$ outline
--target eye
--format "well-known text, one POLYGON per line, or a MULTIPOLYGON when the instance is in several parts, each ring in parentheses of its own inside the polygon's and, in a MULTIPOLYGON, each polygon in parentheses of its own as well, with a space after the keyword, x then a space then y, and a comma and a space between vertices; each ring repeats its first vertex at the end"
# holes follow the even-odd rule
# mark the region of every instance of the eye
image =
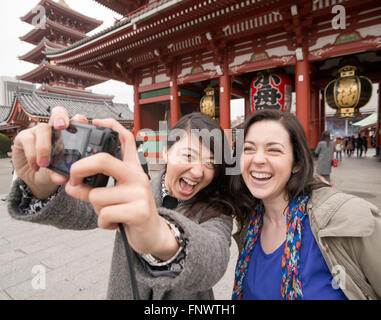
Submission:
POLYGON ((244 147, 244 152, 247 153, 251 153, 255 151, 255 149, 251 146, 248 146, 244 147))
POLYGON ((212 161, 208 160, 209 161, 203 161, 203 165, 207 168, 209 169, 213 169, 215 165, 216 164, 212 161))
POLYGON ((191 162, 193 158, 191 154, 189 153, 184 153, 180 156, 183 156, 181 157, 187 161, 191 162))
POLYGON ((268 150, 269 152, 274 153, 279 153, 282 151, 280 149, 272 148, 268 150))

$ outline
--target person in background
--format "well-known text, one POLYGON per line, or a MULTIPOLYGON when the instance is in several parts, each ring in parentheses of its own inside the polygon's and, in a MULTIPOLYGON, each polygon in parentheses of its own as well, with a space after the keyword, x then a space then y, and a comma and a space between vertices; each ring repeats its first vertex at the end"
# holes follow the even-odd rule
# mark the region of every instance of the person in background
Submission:
POLYGON ((346 136, 344 137, 343 146, 344 154, 346 154, 349 158, 349 140, 348 136, 346 136))
POLYGON ((358 197, 343 193, 326 185, 313 177, 313 161, 308 142, 301 124, 293 114, 272 110, 256 111, 244 124, 244 142, 240 160, 241 175, 231 177, 231 191, 240 207, 237 218, 238 230, 234 237, 238 245, 239 251, 232 298, 237 299, 273 300, 277 299, 290 300, 306 299, 317 300, 381 299, 381 213, 374 205, 358 197))
POLYGON ((354 154, 354 150, 356 149, 357 145, 355 135, 352 135, 351 138, 352 145, 351 154, 354 154))
POLYGON ((356 139, 356 153, 357 157, 362 157, 363 149, 363 140, 360 133, 359 133, 357 138, 356 139))
POLYGON ((316 173, 320 175, 329 182, 331 181, 330 178, 332 164, 334 148, 330 138, 330 131, 324 131, 321 136, 321 139, 318 144, 315 150, 315 154, 318 158, 317 163, 316 173))
POLYGON ((343 143, 343 139, 342 141, 341 137, 337 137, 335 142, 335 146, 336 158, 338 161, 342 161, 342 157, 343 143))
POLYGON ((368 148, 368 139, 366 135, 363 135, 362 139, 362 143, 364 151, 364 155, 366 156, 368 148))
POLYGON ((374 148, 376 147, 376 138, 374 133, 371 137, 371 147, 374 148))

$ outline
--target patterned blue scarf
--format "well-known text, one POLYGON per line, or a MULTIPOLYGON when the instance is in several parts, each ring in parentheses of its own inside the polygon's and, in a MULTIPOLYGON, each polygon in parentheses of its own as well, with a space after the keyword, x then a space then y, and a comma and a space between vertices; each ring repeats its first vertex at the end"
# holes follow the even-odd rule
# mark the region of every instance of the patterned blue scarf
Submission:
MULTIPOLYGON (((290 203, 287 218, 287 231, 284 253, 282 259, 282 273, 281 296, 283 300, 294 300, 303 299, 303 295, 298 265, 299 259, 299 251, 301 245, 302 225, 303 218, 307 213, 308 196, 300 196, 290 203)), ((247 231, 245 243, 241 251, 237 262, 235 274, 235 279, 232 300, 242 300, 243 281, 248 269, 254 246, 260 235, 261 229, 263 222, 263 207, 261 206, 253 212, 249 227, 247 231)))

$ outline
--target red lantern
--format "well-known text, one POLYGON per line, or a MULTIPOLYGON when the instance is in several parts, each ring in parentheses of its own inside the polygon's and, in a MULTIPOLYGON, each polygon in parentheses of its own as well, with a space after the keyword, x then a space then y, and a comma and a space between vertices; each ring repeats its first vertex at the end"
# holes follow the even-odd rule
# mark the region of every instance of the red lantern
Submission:
POLYGON ((260 72, 253 80, 250 87, 250 99, 251 111, 253 112, 257 110, 268 109, 274 109, 289 112, 291 108, 292 94, 292 82, 288 76, 281 72, 260 72))

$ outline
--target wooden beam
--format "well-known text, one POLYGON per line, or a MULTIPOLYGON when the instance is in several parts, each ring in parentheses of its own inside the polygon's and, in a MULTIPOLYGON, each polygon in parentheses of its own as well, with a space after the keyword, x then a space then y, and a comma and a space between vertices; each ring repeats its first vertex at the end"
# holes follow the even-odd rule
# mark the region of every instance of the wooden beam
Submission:
POLYGON ((139 99, 139 103, 140 105, 153 103, 157 102, 170 101, 170 95, 165 95, 161 96, 155 97, 143 99, 139 99))

